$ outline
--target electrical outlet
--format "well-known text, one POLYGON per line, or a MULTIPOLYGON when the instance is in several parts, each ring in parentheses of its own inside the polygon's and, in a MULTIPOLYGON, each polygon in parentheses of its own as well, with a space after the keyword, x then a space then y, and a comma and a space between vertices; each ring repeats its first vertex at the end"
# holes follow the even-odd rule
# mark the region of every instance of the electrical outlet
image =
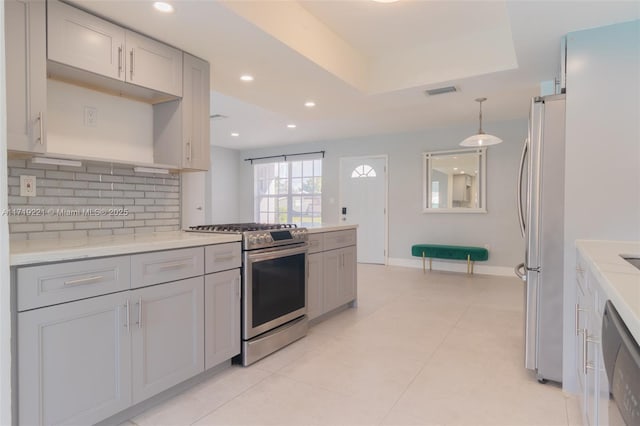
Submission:
POLYGON ((89 106, 85 106, 84 109, 84 125, 87 126, 92 127, 96 127, 97 125, 97 109, 94 107, 89 106))
POLYGON ((36 196, 36 176, 20 175, 20 196, 29 197, 36 196))

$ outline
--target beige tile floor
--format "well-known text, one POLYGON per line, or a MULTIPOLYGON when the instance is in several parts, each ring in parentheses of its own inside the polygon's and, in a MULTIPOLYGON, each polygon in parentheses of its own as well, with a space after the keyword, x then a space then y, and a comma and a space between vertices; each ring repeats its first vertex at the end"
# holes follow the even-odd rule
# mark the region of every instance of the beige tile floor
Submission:
POLYGON ((358 307, 344 311, 311 328, 308 336, 247 368, 233 366, 205 382, 131 420, 128 424, 147 425, 543 425, 577 425, 581 422, 577 399, 562 392, 558 385, 541 385, 523 367, 523 287, 516 278, 436 272, 423 273, 417 269, 368 265, 358 265, 358 307))

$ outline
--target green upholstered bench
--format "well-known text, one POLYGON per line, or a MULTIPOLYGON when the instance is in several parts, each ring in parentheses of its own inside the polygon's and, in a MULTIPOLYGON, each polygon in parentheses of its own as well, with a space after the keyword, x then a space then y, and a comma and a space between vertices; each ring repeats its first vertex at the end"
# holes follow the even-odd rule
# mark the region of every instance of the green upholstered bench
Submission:
POLYGON ((425 270, 425 259, 429 258, 430 271, 432 268, 432 258, 462 260, 467 260, 467 274, 473 274, 473 265, 475 261, 484 261, 488 259, 488 252, 487 248, 462 246, 427 244, 418 244, 411 247, 412 256, 422 257, 423 263, 423 273, 425 270))

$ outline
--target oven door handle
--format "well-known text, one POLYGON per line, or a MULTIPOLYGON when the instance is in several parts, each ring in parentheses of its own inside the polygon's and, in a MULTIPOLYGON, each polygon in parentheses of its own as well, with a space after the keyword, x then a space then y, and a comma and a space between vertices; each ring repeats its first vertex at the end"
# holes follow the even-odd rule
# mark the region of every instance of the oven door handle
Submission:
POLYGON ((276 248, 264 250, 258 250, 251 252, 247 252, 247 261, 252 262, 263 261, 283 257, 299 254, 306 254, 308 250, 308 243, 304 243, 293 248, 276 248))

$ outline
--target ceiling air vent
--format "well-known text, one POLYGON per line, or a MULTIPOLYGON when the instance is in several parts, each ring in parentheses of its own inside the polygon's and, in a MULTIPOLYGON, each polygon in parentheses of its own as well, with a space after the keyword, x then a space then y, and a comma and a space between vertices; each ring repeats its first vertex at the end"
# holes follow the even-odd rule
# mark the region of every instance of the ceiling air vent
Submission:
POLYGON ((210 119, 215 120, 222 120, 227 118, 229 117, 221 114, 212 114, 211 116, 210 114, 210 119))
POLYGON ((425 90, 425 95, 427 96, 431 96, 444 94, 449 93, 456 92, 459 90, 454 86, 445 86, 447 87, 442 87, 438 88, 425 90))

